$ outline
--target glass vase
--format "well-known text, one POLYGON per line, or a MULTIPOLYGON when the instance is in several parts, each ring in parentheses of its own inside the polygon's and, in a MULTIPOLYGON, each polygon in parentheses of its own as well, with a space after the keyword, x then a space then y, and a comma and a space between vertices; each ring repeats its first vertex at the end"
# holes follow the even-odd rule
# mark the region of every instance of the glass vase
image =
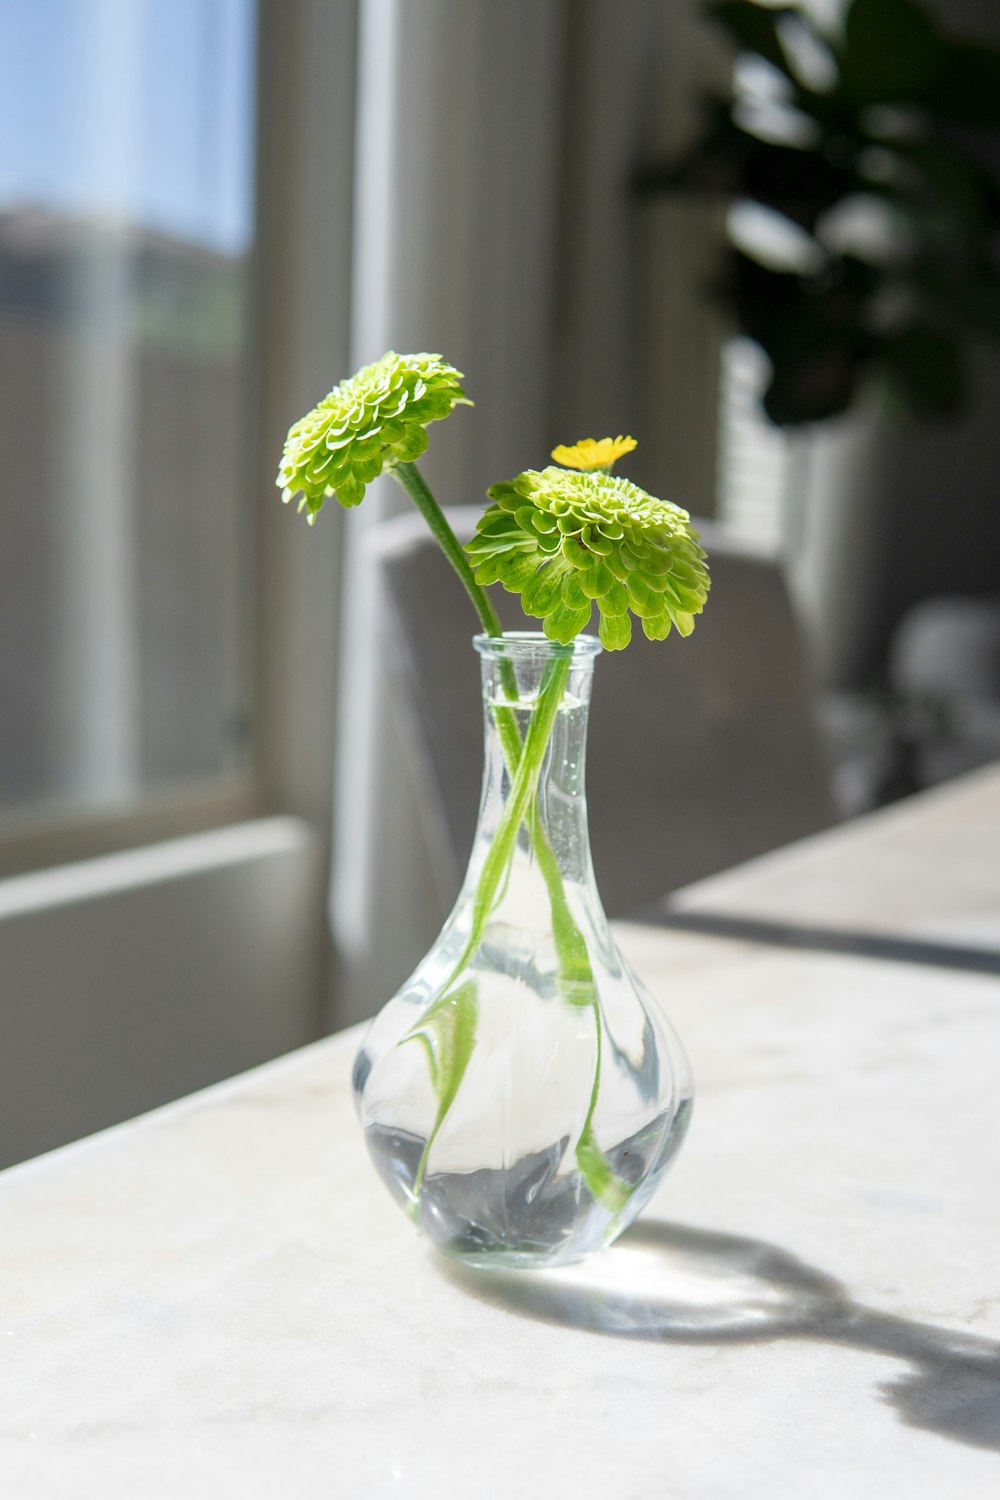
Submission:
POLYGON ((485 771, 477 830, 464 885, 440 936, 414 973, 371 1023, 354 1065, 355 1098, 368 1149, 391 1194, 444 1252, 469 1265, 534 1268, 565 1263, 612 1242, 648 1201, 682 1142, 691 1112, 692 1084, 685 1055, 666 1017, 618 953, 598 895, 589 846, 584 780, 588 704, 598 640, 583 635, 566 647, 529 633, 474 638, 482 663, 485 730, 485 771))

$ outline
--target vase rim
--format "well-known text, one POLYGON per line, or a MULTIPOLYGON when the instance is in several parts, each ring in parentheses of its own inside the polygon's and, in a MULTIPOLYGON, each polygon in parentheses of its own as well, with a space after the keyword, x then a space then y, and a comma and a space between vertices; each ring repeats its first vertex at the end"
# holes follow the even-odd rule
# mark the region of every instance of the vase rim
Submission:
POLYGON ((575 637, 571 642, 564 644, 552 640, 542 632, 522 631, 506 631, 499 637, 479 633, 473 637, 473 647, 482 656, 489 657, 542 655, 583 659, 592 659, 604 649, 598 636, 583 633, 575 637))

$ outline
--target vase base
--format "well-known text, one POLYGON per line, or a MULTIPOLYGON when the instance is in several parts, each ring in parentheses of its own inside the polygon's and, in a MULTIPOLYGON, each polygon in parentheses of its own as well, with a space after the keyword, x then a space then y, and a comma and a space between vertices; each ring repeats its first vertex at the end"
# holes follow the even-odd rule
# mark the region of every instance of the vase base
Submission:
POLYGON ((430 1172, 414 1191, 427 1142, 410 1133, 373 1124, 365 1132, 368 1148, 384 1182, 408 1210, 415 1223, 450 1258, 475 1269, 540 1269, 569 1264, 611 1243, 634 1219, 647 1202, 682 1144, 690 1115, 689 1096, 608 1153, 609 1167, 636 1184, 628 1200, 611 1208, 595 1200, 580 1170, 566 1170, 567 1157, 572 1160, 568 1138, 524 1156, 505 1168, 481 1168, 465 1172, 430 1172))
POLYGON ((585 1249, 537 1253, 494 1250, 477 1253, 464 1251, 452 1245, 438 1246, 437 1250, 449 1260, 477 1273, 483 1274, 531 1271, 544 1271, 566 1267, 582 1261, 594 1250, 603 1248, 610 1240, 585 1249))

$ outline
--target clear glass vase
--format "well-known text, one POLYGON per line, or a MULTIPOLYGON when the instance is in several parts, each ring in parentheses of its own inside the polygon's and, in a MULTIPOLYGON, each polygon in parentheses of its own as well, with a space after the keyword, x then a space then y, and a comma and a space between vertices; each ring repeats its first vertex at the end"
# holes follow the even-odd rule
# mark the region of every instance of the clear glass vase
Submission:
POLYGON ((482 660, 486 762, 477 832, 463 889, 437 941, 406 983, 371 1023, 355 1063, 356 1103, 369 1151, 390 1192, 441 1250, 470 1265, 538 1268, 568 1262, 611 1242, 640 1212, 677 1152, 691 1116, 692 1085, 686 1058, 668 1020, 619 955, 596 889, 589 844, 584 783, 587 713, 598 640, 584 635, 563 647, 533 633, 474 638, 482 660))

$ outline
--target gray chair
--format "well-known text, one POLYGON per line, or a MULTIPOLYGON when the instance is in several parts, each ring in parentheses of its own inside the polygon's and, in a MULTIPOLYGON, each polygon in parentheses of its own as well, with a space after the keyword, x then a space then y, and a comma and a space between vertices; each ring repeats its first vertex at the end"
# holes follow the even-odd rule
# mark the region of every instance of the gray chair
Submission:
MULTIPOLYGON (((596 665, 589 734, 587 777, 592 848, 597 879, 607 911, 612 916, 631 914, 680 886, 824 827, 836 820, 830 777, 814 716, 814 701, 801 634, 777 563, 739 549, 711 524, 699 523, 713 570, 711 597, 692 637, 651 644, 638 628, 627 651, 602 654, 596 665)), ((444 898, 457 893, 474 833, 483 756, 479 660, 469 641, 478 626, 472 606, 419 516, 409 513, 380 526, 372 536, 375 566, 385 593, 386 657, 395 676, 438 879, 444 898)), ((498 588, 491 591, 505 629, 539 628, 523 616, 517 599, 498 588)), ((478 512, 470 508, 447 512, 460 539, 471 534, 478 512)))

